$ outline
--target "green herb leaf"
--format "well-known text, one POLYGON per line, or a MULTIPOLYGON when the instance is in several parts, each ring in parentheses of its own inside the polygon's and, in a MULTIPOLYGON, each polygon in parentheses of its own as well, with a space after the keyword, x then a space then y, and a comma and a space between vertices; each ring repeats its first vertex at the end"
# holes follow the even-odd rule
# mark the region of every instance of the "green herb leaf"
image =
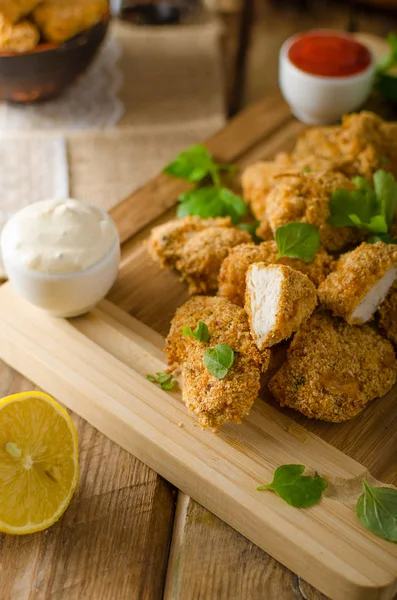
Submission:
POLYGON ((303 168, 301 172, 304 173, 308 173, 312 172, 312 169, 309 167, 307 166, 303 168))
POLYGON ((375 86, 386 100, 394 103, 397 99, 397 77, 391 74, 379 73, 376 78, 376 82, 375 86))
POLYGON ((219 379, 223 379, 227 374, 234 362, 234 352, 230 346, 226 344, 220 344, 222 345, 217 345, 213 348, 206 350, 203 359, 204 364, 213 376, 219 379))
POLYGON ((201 343, 204 342, 208 342, 210 336, 209 332, 208 327, 203 321, 198 321, 196 328, 192 331, 191 327, 183 327, 183 331, 184 335, 189 337, 193 337, 201 343))
POLYGON ((259 220, 254 222, 252 223, 242 223, 238 224, 238 228, 241 230, 247 231, 251 236, 255 244, 259 244, 264 240, 257 236, 256 231, 260 224, 259 220))
POLYGON ((282 465, 276 469, 272 483, 260 486, 256 490, 272 490, 280 497, 289 504, 297 508, 307 508, 317 503, 321 498, 323 492, 327 487, 327 481, 318 475, 317 473, 313 476, 304 476, 305 465, 282 465))
POLYGON ((164 172, 179 178, 186 179, 193 183, 199 182, 212 172, 215 166, 211 155, 205 146, 201 145, 195 145, 177 156, 175 160, 169 164, 164 168, 164 172))
POLYGON ((164 390, 167 391, 173 389, 176 384, 176 380, 173 378, 172 374, 160 372, 156 373, 157 377, 155 377, 149 374, 145 377, 151 382, 157 384, 164 390))
POLYGON ((284 256, 301 259, 306 262, 311 262, 319 247, 320 243, 320 237, 318 228, 311 224, 296 222, 298 223, 291 223, 278 227, 275 233, 275 238, 279 252, 277 258, 284 256))
POLYGON ((390 229, 395 217, 397 206, 397 183, 392 173, 387 172, 383 170, 378 170, 374 175, 373 179, 374 181, 374 189, 377 197, 381 205, 382 213, 385 217, 388 229, 390 229))
POLYGON ((379 241, 388 244, 397 244, 397 239, 393 238, 390 234, 386 233, 384 234, 380 233, 373 236, 367 239, 367 242, 373 244, 379 242, 379 241))
POLYGON ((389 33, 386 39, 390 46, 390 52, 379 60, 376 69, 378 73, 385 73, 395 66, 397 63, 397 35, 393 33, 389 33))
POLYGON ((362 177, 355 177, 353 181, 357 189, 350 192, 343 189, 335 190, 330 199, 329 204, 331 215, 327 222, 336 227, 357 227, 376 234, 388 232, 394 220, 397 206, 397 183, 393 175, 382 170, 378 170, 374 175, 374 190, 366 179, 362 177))
POLYGON ((397 490, 386 487, 371 487, 363 480, 363 486, 364 492, 360 497, 356 505, 356 514, 362 525, 367 529, 376 535, 386 540, 393 542, 397 542, 397 490))
POLYGON ((365 229, 370 232, 375 233, 387 233, 388 229, 386 219, 384 215, 376 215, 370 218, 366 223, 362 222, 358 216, 354 214, 349 216, 356 227, 365 229))
POLYGON ((230 216, 233 223, 237 223, 246 213, 247 207, 243 199, 226 188, 210 187, 200 187, 192 190, 180 196, 179 199, 180 203, 177 212, 177 217, 182 218, 193 214, 202 218, 221 217, 230 216))
POLYGON ((387 73, 397 65, 397 35, 393 33, 389 33, 387 40, 390 46, 390 51, 388 54, 381 58, 376 67, 375 80, 375 86, 382 95, 388 100, 393 101, 397 101, 397 77, 387 73))

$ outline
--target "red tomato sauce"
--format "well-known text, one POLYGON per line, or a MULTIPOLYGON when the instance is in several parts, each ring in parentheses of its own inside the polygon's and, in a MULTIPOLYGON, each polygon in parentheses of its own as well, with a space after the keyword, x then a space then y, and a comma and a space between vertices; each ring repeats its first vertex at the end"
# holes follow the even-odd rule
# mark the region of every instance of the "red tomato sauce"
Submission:
POLYGON ((301 70, 314 75, 332 77, 345 77, 361 73, 367 69, 370 64, 372 59, 369 50, 363 45, 350 36, 342 34, 327 32, 314 32, 300 35, 292 44, 288 51, 288 57, 293 64, 301 70))

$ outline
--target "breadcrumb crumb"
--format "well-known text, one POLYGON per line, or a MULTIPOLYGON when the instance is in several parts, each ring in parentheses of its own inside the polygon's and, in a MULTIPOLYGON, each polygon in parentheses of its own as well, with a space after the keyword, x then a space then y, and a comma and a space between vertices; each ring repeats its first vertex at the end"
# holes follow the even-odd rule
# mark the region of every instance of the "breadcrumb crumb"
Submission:
POLYGON ((397 345, 397 284, 395 284, 389 293, 379 310, 379 327, 386 337, 396 345, 397 345))
POLYGON ((334 269, 319 287, 318 292, 321 305, 332 311, 333 315, 343 317, 349 324, 362 324, 371 318, 382 302, 397 276, 397 246, 382 243, 370 244, 363 242, 362 244, 350 252, 343 254, 336 263, 334 269))
POLYGON ((256 246, 253 244, 243 244, 236 246, 232 249, 222 263, 219 274, 218 296, 227 298, 240 306, 244 306, 246 285, 246 276, 249 266, 257 262, 262 262, 267 265, 274 264, 279 264, 288 266, 307 275, 316 287, 324 280, 330 271, 333 260, 323 248, 319 249, 311 263, 308 263, 301 260, 285 257, 277 258, 278 252, 277 243, 273 240, 264 242, 256 246))
POLYGON ((231 227, 231 221, 229 217, 225 218, 204 219, 194 216, 190 216, 182 219, 177 219, 167 222, 152 229, 147 245, 150 256, 164 268, 175 268, 177 262, 181 256, 184 247, 188 240, 192 238, 197 233, 209 227, 231 227))
POLYGON ((221 265, 231 249, 237 245, 243 243, 251 242, 251 236, 247 231, 243 231, 233 227, 210 227, 198 233, 186 242, 183 248, 179 259, 176 264, 176 268, 181 274, 181 278, 188 283, 190 295, 215 293, 218 288, 218 276, 221 265))
POLYGON ((198 296, 189 300, 176 311, 166 343, 166 352, 170 364, 177 362, 182 366, 183 384, 183 400, 190 411, 197 415, 201 426, 216 428, 229 421, 239 422, 249 411, 260 390, 260 373, 267 370, 270 360, 270 351, 259 352, 251 338, 247 316, 244 310, 223 298, 198 296), (235 353, 234 363, 224 379, 219 379, 212 375, 203 362, 203 357, 207 348, 213 347, 219 344, 228 344, 235 353), (208 343, 200 343, 192 337, 186 337, 183 333, 183 327, 195 328, 199 319, 208 326, 210 337, 208 343))
POLYGON ((341 422, 352 418, 361 412, 370 401, 387 393, 395 385, 397 374, 397 363, 392 344, 381 336, 369 326, 354 327, 325 313, 316 312, 296 334, 288 351, 287 360, 270 382, 269 389, 282 406, 287 406, 300 412, 308 417, 333 422, 341 422))
MULTIPOLYGON (((341 250, 361 240, 363 234, 359 229, 345 227, 341 228, 334 227, 327 222, 330 216, 329 201, 334 191, 338 189, 355 190, 354 184, 341 173, 333 172, 303 172, 298 175, 285 174, 279 176, 277 185, 273 187, 266 199, 265 222, 265 229, 268 223, 274 234, 278 227, 293 222, 306 222, 319 228, 321 242, 325 249, 332 252, 341 250)), ((258 230, 258 235, 261 236, 261 226, 258 230)))

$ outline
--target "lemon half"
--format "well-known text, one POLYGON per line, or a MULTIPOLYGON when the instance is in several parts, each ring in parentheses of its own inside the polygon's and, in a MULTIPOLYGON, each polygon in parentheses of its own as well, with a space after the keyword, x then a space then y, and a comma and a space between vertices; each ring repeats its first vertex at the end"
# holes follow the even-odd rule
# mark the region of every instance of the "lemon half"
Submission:
POLYGON ((76 429, 72 420, 68 414, 56 401, 46 394, 34 391, 12 395, 0 400, 0 532, 20 535, 32 533, 46 529, 60 518, 70 503, 78 482, 78 438, 76 429))

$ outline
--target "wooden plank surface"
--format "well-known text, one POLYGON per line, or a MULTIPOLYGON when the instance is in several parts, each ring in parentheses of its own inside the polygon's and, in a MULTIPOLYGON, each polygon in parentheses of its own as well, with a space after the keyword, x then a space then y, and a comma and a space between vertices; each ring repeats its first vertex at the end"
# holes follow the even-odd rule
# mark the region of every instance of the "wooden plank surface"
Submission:
POLYGON ((374 482, 363 467, 275 410, 268 403, 258 400, 241 426, 227 425, 216 435, 201 430, 185 409, 178 392, 168 394, 147 381, 144 374, 163 370, 162 340, 149 331, 147 335, 141 324, 123 313, 118 320, 119 310, 105 303, 89 315, 70 322, 49 318, 17 297, 7 283, 0 290, 1 357, 92 423, 112 439, 156 470, 180 489, 189 494, 239 531, 331 597, 349 600, 392 598, 397 589, 397 547, 374 536, 362 528, 356 517, 354 507, 364 477, 374 482), (272 494, 259 494, 255 488, 260 482, 270 480, 273 471, 280 463, 304 463, 328 478, 329 488, 322 502, 306 511, 297 511, 272 494))
MULTIPOLYGON (((49 530, 26 537, 0 535, 0 599, 5 600, 43 600, 50 598, 73 600, 112 599, 117 589, 117 599, 146 600, 161 600, 164 586, 173 521, 176 493, 175 488, 126 451, 96 430, 83 419, 74 414, 73 419, 78 430, 80 446, 80 482, 70 506, 62 519, 49 530)), ((18 392, 34 388, 26 378, 0 363, 0 396, 18 392)))
MULTIPOLYGON (((132 237, 126 232, 120 277, 111 295, 111 299, 162 333, 166 333, 174 308, 183 301, 185 290, 173 273, 159 272, 156 266, 150 264, 142 243, 153 223, 166 219, 171 214, 175 196, 167 198, 152 193, 159 187, 161 179, 140 191, 140 201, 150 206, 151 213, 140 222, 130 222, 132 237), (147 298, 155 299, 159 287, 168 300, 166 310, 154 301, 148 302, 147 298)), ((386 407, 390 428, 386 429, 381 411, 374 408, 378 422, 374 432, 370 418, 364 427, 365 434, 361 434, 362 423, 331 426, 324 424, 314 424, 314 429, 327 439, 372 469, 373 474, 385 481, 397 483, 395 464, 390 464, 396 440, 396 416, 392 400, 386 407), (387 432, 387 462, 383 462, 379 447, 383 451, 381 438, 387 432), (383 422, 383 429, 380 436, 378 429, 383 422), (365 436, 370 436, 367 446, 365 436)), ((208 596, 209 590, 218 590, 221 597, 232 590, 231 584, 227 584, 228 560, 216 562, 218 556, 227 556, 222 539, 234 539, 229 550, 236 560, 245 547, 252 548, 252 544, 230 529, 225 524, 211 518, 205 509, 189 500, 189 509, 182 528, 183 538, 194 526, 195 519, 201 519, 201 527, 207 529, 207 535, 201 537, 201 552, 207 552, 219 569, 200 583, 198 575, 195 581, 195 589, 208 596)), ((258 115, 266 113, 267 117, 276 126, 266 127, 259 137, 254 127, 244 127, 244 117, 239 117, 237 132, 251 131, 250 135, 245 137, 246 153, 241 147, 237 159, 241 166, 262 157, 269 157, 275 152, 291 145, 294 137, 303 127, 290 117, 277 95, 277 102, 267 102, 251 114, 258 115), (277 107, 277 118, 273 119, 271 109, 277 107)), ((287 578, 290 582, 290 588, 303 596, 317 594, 299 580, 255 547, 255 560, 247 561, 247 568, 244 572, 235 570, 235 581, 240 581, 240 590, 246 590, 253 599, 261 590, 266 590, 269 598, 284 598, 287 578)), ((170 531, 173 515, 172 510, 162 512, 162 506, 155 502, 148 502, 151 517, 168 531, 161 539, 162 562, 155 570, 157 576, 151 580, 153 588, 148 591, 155 599, 164 579, 164 563, 167 559, 170 531)), ((181 547, 186 553, 180 561, 179 581, 185 584, 173 588, 169 568, 167 576, 167 589, 174 589, 174 598, 186 599, 185 593, 191 582, 192 568, 186 567, 195 556, 191 544, 182 543, 181 547)), ((136 579, 130 578, 126 587, 119 586, 121 598, 140 597, 137 591, 142 571, 136 579)), ((63 591, 70 586, 87 594, 87 588, 82 587, 82 565, 72 576, 71 582, 65 581, 63 591), (73 580, 73 576, 80 580, 80 588, 73 580)), ((17 598, 28 598, 28 592, 39 580, 36 572, 35 577, 21 582, 24 593, 17 598)), ((123 210, 117 217, 120 225, 126 223, 125 216, 136 201, 134 196, 123 205, 123 210)), ((228 149, 232 141, 227 130, 218 136, 218 153, 222 158, 222 143, 227 143, 228 149)), ((107 574, 101 572, 91 590, 106 589, 107 574)), ((166 508, 172 505, 173 487, 167 485, 165 502, 166 508)), ((25 568, 35 557, 37 550, 26 552, 25 568)), ((61 534, 55 528, 56 545, 61 547, 64 542, 61 534)), ((21 548, 17 544, 13 546, 14 560, 18 558, 21 548)), ((131 554, 131 563, 138 559, 139 547, 131 554)), ((93 536, 90 541, 96 549, 99 545, 98 539, 93 536)), ((141 539, 148 535, 147 524, 142 529, 141 539)), ((51 590, 57 579, 49 575, 51 583, 47 589, 51 590)), ((139 463, 133 459, 129 469, 136 469, 139 463)), ((304 427, 312 427, 311 423, 303 419, 304 427)), ((10 568, 13 573, 16 562, 10 562, 10 568)), ((10 579, 15 582, 21 580, 18 575, 10 579)), ((4 576, 4 571, 0 571, 0 585, 4 576)), ((113 543, 119 543, 123 538, 119 536, 113 543)), ((6 380, 13 378, 7 370, 6 380)), ((123 507, 118 504, 117 515, 123 507)), ((150 498, 151 492, 149 488, 146 493, 150 498)), ((83 594, 79 598, 91 598, 83 594)), ((22 569, 14 573, 22 574, 22 569)))

